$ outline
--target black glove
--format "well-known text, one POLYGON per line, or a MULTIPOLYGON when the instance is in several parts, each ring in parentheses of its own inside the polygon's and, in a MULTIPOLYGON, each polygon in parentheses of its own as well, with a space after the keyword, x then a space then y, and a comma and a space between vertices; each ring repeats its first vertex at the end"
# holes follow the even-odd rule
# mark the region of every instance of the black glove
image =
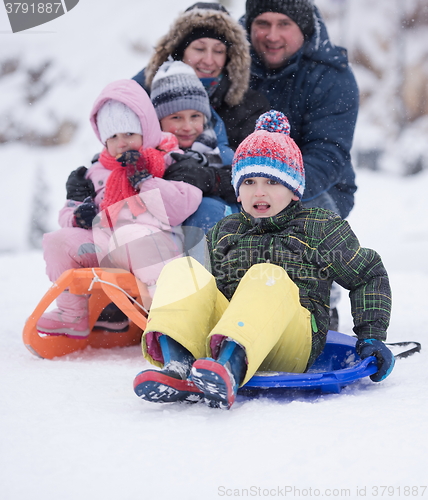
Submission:
MULTIPOLYGON (((207 166, 202 166, 199 161, 192 157, 188 157, 179 161, 178 161, 170 166, 164 175, 165 180, 183 181, 201 189, 204 195, 210 195, 214 193, 216 182, 215 168, 207 166)), ((171 153, 172 158, 184 156, 178 153, 171 153)))
POLYGON ((356 350, 361 359, 364 359, 370 356, 375 356, 377 360, 378 371, 369 377, 375 382, 379 382, 385 379, 391 372, 395 363, 395 357, 386 345, 381 341, 374 339, 359 339, 356 344, 356 350))
MULTIPOLYGON (((125 152, 121 155, 115 159, 122 164, 127 170, 127 177, 131 185, 135 188, 142 182, 147 179, 152 177, 148 170, 144 168, 141 169, 141 164, 139 170, 137 167, 137 162, 140 160, 141 156, 140 152, 136 150, 130 150, 125 152)), ((144 162, 139 162, 143 164, 144 166, 144 162)))
POLYGON ((97 210, 96 206, 91 197, 87 197, 82 204, 77 207, 74 211, 75 221, 75 226, 85 229, 90 229, 92 226, 92 222, 97 214, 97 210))
POLYGON ((225 200, 229 204, 233 204, 237 202, 235 191, 232 185, 231 178, 231 166, 227 165, 220 168, 216 168, 217 184, 217 190, 215 194, 225 200))
POLYGON ((141 156, 140 152, 136 150, 128 150, 116 158, 117 161, 120 162, 123 167, 127 167, 127 166, 131 165, 135 166, 141 156))
MULTIPOLYGON (((200 163, 193 158, 188 158, 178 161, 170 166, 164 175, 164 179, 168 180, 181 181, 186 182, 199 188, 205 196, 220 196, 227 204, 237 203, 236 196, 231 181, 231 166, 225 166, 218 168, 208 166, 202 167, 200 163)), ((177 153, 171 153, 171 157, 179 156, 184 156, 177 153)))
POLYGON ((66 182, 66 186, 67 194, 66 198, 77 201, 82 201, 88 197, 94 198, 96 193, 95 192, 94 186, 91 180, 84 177, 87 171, 87 167, 82 166, 71 172, 66 182))
POLYGON ((171 153, 171 157, 177 162, 188 159, 193 159, 197 161, 201 166, 208 166, 209 162, 207 158, 204 154, 197 151, 191 150, 187 150, 184 154, 178 153, 171 153))
POLYGON ((136 189, 139 184, 144 181, 152 177, 152 175, 146 170, 137 170, 132 168, 134 167, 129 167, 129 170, 127 174, 127 177, 131 185, 136 189))

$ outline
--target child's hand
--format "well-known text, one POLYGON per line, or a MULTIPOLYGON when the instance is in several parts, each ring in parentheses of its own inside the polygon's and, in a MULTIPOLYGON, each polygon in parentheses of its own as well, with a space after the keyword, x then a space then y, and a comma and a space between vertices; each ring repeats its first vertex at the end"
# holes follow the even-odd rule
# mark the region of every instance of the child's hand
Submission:
POLYGON ((385 379, 391 372, 395 363, 395 359, 393 354, 383 342, 375 339, 359 339, 356 344, 356 350, 361 359, 364 359, 370 356, 375 356, 377 360, 378 371, 374 374, 370 376, 371 380, 375 382, 379 382, 385 379))
POLYGON ((146 169, 142 170, 137 170, 133 167, 129 167, 127 172, 127 176, 128 180, 134 189, 137 189, 137 186, 142 182, 152 177, 152 176, 146 169))
POLYGON ((177 162, 180 162, 184 160, 196 160, 196 162, 202 166, 208 166, 209 164, 207 157, 202 153, 198 151, 191 150, 187 150, 184 154, 174 152, 169 155, 177 162))
POLYGON ((167 170, 163 178, 166 180, 181 181, 192 185, 200 189, 204 195, 212 195, 216 194, 217 180, 217 173, 215 167, 204 167, 197 161, 193 158, 188 158, 172 164, 167 170))
POLYGON ((121 163, 123 167, 126 167, 130 165, 136 166, 137 163, 141 156, 140 152, 136 150, 129 150, 116 157, 116 160, 121 163))
POLYGON ((67 198, 69 200, 82 201, 88 197, 95 197, 95 191, 94 186, 91 180, 84 177, 87 171, 87 167, 82 166, 71 172, 66 182, 67 198))
POLYGON ((82 204, 77 207, 74 211, 74 225, 81 228, 86 229, 90 229, 92 226, 92 222, 97 214, 97 210, 96 206, 91 197, 87 197, 82 204))

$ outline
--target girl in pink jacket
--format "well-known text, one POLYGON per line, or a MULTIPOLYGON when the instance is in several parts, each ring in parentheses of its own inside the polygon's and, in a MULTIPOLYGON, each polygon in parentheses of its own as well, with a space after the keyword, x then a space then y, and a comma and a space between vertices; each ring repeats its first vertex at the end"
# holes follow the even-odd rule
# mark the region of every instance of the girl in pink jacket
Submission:
MULTIPOLYGON (((201 190, 185 182, 167 181, 162 178, 165 171, 172 162, 170 152, 180 152, 176 136, 161 131, 157 116, 149 97, 139 84, 132 80, 119 80, 108 85, 96 100, 90 115, 91 123, 97 136, 105 147, 97 160, 85 173, 85 177, 93 182, 94 192, 82 201, 69 200, 59 214, 60 229, 45 235, 42 241, 48 278, 54 282, 67 269, 83 267, 119 267, 129 270, 147 286, 152 297, 156 281, 165 263, 181 255, 183 251, 183 235, 180 224, 198 208, 202 198, 201 190)), ((89 335, 88 308, 88 296, 78 296, 65 291, 57 299, 57 309, 43 314, 36 327, 40 333, 81 338, 89 335)))

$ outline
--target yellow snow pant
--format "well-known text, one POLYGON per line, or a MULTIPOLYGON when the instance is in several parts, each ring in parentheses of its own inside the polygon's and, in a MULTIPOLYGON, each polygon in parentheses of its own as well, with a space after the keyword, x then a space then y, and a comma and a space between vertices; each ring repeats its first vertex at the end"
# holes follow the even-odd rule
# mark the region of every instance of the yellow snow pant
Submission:
POLYGON ((189 256, 169 262, 163 269, 159 278, 142 343, 144 356, 152 363, 161 367, 162 363, 153 359, 148 352, 147 335, 151 332, 159 332, 169 336, 189 350, 195 358, 211 356, 212 339, 218 335, 231 338, 245 348, 248 363, 246 375, 242 385, 248 381, 257 370, 270 371, 304 372, 311 350, 311 331, 310 312, 300 304, 298 287, 293 283, 284 269, 278 266, 268 263, 253 265, 241 280, 230 302, 224 296, 217 288, 214 277, 201 265, 189 256))

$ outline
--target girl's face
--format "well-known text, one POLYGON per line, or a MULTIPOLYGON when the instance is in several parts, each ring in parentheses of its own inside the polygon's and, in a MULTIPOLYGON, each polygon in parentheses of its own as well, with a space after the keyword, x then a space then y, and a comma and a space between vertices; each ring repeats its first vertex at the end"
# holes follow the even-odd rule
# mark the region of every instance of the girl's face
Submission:
POLYGON ((138 150, 142 147, 143 143, 143 137, 141 134, 133 133, 118 133, 106 140, 106 147, 108 152, 111 156, 116 157, 122 154, 127 151, 132 150, 138 150))
POLYGON ((277 215, 293 201, 297 201, 298 197, 292 193, 292 191, 278 182, 268 178, 262 177, 245 178, 239 188, 239 195, 237 200, 242 203, 244 210, 255 218, 271 217, 277 215))
POLYGON ((219 76, 225 66, 227 57, 227 49, 226 45, 218 40, 210 38, 200 38, 190 43, 184 52, 183 58, 183 62, 187 64, 193 68, 199 78, 214 78, 219 76))
POLYGON ((183 110, 167 116, 160 120, 161 128, 164 132, 169 132, 175 135, 177 137, 180 149, 186 149, 191 148, 197 137, 203 132, 205 119, 204 113, 194 110, 183 110))

